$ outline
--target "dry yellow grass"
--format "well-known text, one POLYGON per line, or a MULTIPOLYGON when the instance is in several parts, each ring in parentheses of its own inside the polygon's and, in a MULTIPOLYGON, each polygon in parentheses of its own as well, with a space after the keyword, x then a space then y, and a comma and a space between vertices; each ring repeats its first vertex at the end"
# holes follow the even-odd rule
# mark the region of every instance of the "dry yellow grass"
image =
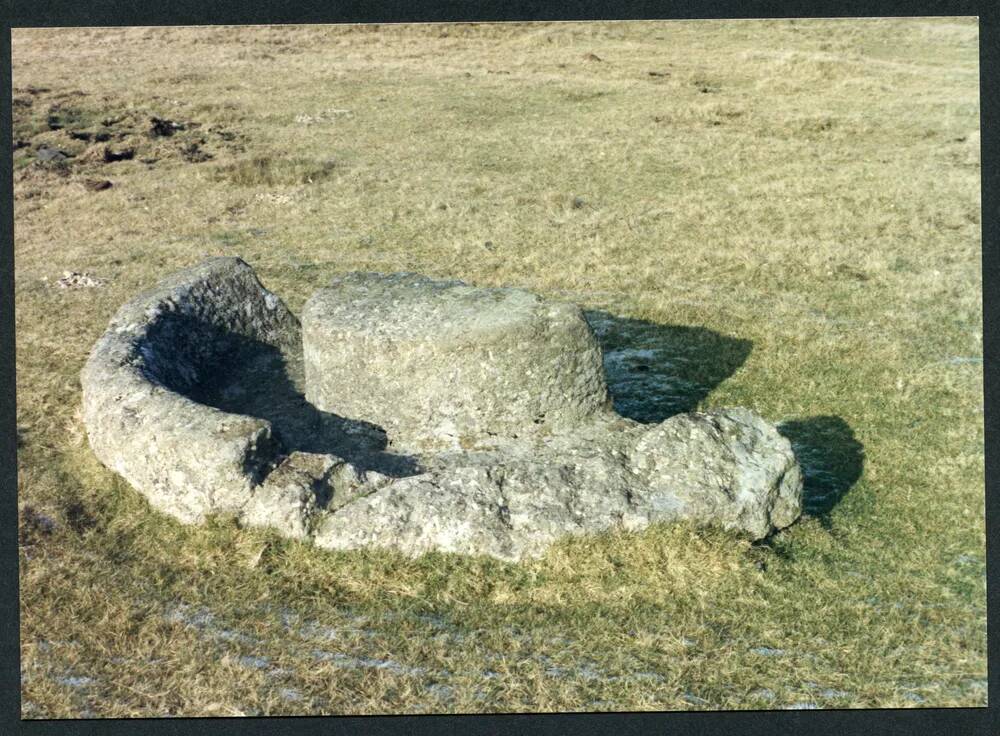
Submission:
POLYGON ((972 19, 599 23, 420 26, 14 30, 13 39, 15 151, 15 250, 23 701, 24 717, 851 707, 975 706, 986 702, 984 512, 977 29, 972 19), (79 369, 118 304, 177 268, 218 253, 241 255, 295 311, 329 276, 351 270, 410 270, 487 285, 517 285, 615 315, 619 341, 658 340, 685 356, 680 393, 655 410, 743 404, 784 425, 809 469, 810 516, 761 546, 725 534, 680 526, 566 541, 541 560, 518 566, 435 554, 413 561, 380 552, 329 554, 224 522, 188 529, 158 514, 90 454, 79 420, 79 369), (100 288, 63 290, 53 285, 66 269, 106 279, 100 288), (62 164, 37 165, 33 149, 45 144, 75 155, 62 164), (153 117, 185 126, 150 138, 153 117), (113 182, 96 192, 86 180, 113 182))

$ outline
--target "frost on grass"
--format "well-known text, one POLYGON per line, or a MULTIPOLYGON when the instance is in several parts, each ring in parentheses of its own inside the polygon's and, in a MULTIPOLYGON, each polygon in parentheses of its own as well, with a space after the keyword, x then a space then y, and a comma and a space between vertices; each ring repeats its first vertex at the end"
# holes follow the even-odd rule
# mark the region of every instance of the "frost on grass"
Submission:
POLYGON ((95 682, 94 678, 86 676, 66 675, 66 676, 55 677, 55 681, 62 685, 73 688, 81 688, 92 684, 95 682))
POLYGON ((785 650, 763 646, 754 648, 751 651, 761 656, 770 657, 781 657, 785 655, 785 650))
POLYGON ((65 271, 62 277, 56 281, 56 285, 61 288, 75 289, 82 288, 93 288, 102 286, 106 282, 102 279, 96 278, 86 273, 65 271))
POLYGON ((313 655, 317 661, 331 662, 339 667, 348 668, 363 668, 389 671, 396 675, 419 676, 427 673, 427 668, 414 666, 408 666, 390 659, 354 656, 338 652, 332 652, 321 650, 314 650, 313 655))
POLYGON ((247 655, 239 656, 239 663, 243 666, 252 669, 260 669, 264 670, 272 668, 270 660, 266 657, 247 655))

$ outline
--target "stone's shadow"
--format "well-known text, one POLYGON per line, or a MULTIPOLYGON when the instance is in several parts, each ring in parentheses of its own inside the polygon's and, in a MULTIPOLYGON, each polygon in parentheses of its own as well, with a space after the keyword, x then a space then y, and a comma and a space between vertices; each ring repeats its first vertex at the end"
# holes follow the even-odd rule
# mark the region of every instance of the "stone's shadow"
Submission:
POLYGON ((371 470, 394 477, 404 477, 422 472, 416 458, 385 451, 388 437, 383 429, 369 422, 347 418, 320 410, 305 399, 304 392, 304 375, 301 360, 287 355, 273 346, 256 341, 240 338, 238 344, 228 350, 213 375, 203 375, 197 383, 186 392, 193 400, 228 412, 242 414, 267 420, 287 453, 295 451, 338 455, 363 470, 371 470))
POLYGON ((864 463, 864 447, 855 437, 852 429, 842 418, 835 416, 819 416, 800 420, 784 422, 778 426, 778 431, 791 442, 793 451, 802 469, 804 481, 803 507, 805 512, 818 518, 825 528, 830 528, 829 513, 862 475, 864 463))
MULTIPOLYGON (((710 392, 744 363, 752 349, 751 341, 725 336, 705 328, 658 324, 643 320, 619 317, 603 311, 591 310, 583 312, 603 351, 606 377, 615 410, 621 415, 643 423, 657 423, 677 414, 693 411, 710 392)), ((820 416, 782 423, 777 430, 789 440, 804 475, 804 510, 829 528, 829 512, 862 475, 865 450, 847 423, 837 416, 820 416)))
POLYGON ((710 392, 744 363, 752 349, 752 341, 729 337, 705 328, 658 324, 643 320, 615 316, 603 311, 591 310, 583 312, 603 351, 605 372, 615 410, 623 416, 644 423, 658 423, 674 415, 693 411, 710 392))

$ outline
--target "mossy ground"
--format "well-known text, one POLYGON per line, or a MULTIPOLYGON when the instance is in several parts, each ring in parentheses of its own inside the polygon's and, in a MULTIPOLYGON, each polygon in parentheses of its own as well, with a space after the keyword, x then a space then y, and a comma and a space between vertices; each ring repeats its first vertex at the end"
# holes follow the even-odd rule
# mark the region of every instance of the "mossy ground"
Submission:
POLYGON ((15 227, 22 688, 24 717, 854 707, 978 706, 986 703, 984 501, 977 28, 973 19, 935 19, 334 27, 14 30, 15 227), (647 421, 699 406, 745 405, 782 424, 808 469, 809 516, 760 546, 711 530, 676 526, 566 541, 539 561, 518 565, 441 555, 412 560, 381 552, 328 553, 221 521, 196 529, 157 514, 89 452, 80 419, 79 369, 116 307, 164 275, 215 253, 241 255, 295 311, 328 277, 351 270, 403 270, 536 290, 612 316, 606 341, 626 373, 622 406, 647 421), (66 269, 107 279, 99 288, 61 290, 53 284, 66 269), (38 164, 33 151, 44 144, 74 155, 57 164, 38 164))

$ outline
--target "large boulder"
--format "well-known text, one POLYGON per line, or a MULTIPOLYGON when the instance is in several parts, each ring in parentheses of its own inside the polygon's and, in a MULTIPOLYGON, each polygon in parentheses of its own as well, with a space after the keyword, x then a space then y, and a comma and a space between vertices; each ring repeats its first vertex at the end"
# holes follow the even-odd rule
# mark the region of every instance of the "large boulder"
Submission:
POLYGON ((401 549, 414 553, 434 550, 489 555, 510 560, 539 555, 560 537, 612 529, 639 530, 652 523, 684 520, 739 531, 756 540, 795 521, 801 510, 802 477, 789 443, 773 426, 744 408, 673 416, 659 425, 622 427, 599 442, 563 440, 535 446, 532 452, 464 453, 448 458, 448 472, 431 473, 400 480, 370 494, 320 521, 315 540, 319 546, 337 550, 374 546, 401 549))
POLYGON ((383 427, 397 448, 474 447, 480 444, 537 433, 547 427, 571 425, 610 406, 599 347, 578 306, 547 301, 527 291, 510 288, 475 288, 458 281, 439 281, 413 274, 361 274, 342 277, 310 297, 303 310, 303 336, 307 399, 322 410, 369 420, 383 427))
POLYGON ((483 289, 406 274, 355 274, 337 280, 307 302, 304 331, 279 298, 264 288, 246 262, 218 257, 174 275, 122 306, 94 347, 82 373, 84 417, 91 446, 98 458, 145 495, 154 507, 190 524, 220 512, 332 550, 380 546, 415 555, 431 550, 490 555, 510 560, 539 555, 560 537, 615 528, 637 529, 658 521, 688 520, 735 530, 757 539, 793 522, 801 511, 802 477, 788 441, 759 416, 742 409, 676 415, 655 425, 638 424, 611 411, 598 344, 577 308, 515 289, 483 289))
MULTIPOLYGON (((276 296, 263 287, 251 268, 239 258, 215 258, 174 274, 121 307, 93 349, 82 372, 83 414, 90 444, 97 457, 145 495, 152 506, 189 524, 203 521, 208 514, 231 514, 243 517, 248 523, 275 526, 291 536, 306 536, 308 521, 317 507, 316 494, 323 495, 329 467, 342 459, 319 460, 286 447, 267 418, 222 410, 201 400, 208 386, 272 354, 293 362, 302 349, 299 322, 276 296)), ((278 391, 278 386, 253 386, 253 391, 278 391)))

